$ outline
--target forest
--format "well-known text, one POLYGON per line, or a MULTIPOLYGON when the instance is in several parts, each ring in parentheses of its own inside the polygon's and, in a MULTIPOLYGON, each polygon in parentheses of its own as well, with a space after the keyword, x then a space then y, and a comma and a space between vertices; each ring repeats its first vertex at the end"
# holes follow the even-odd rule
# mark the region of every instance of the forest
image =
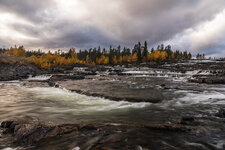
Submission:
MULTIPOLYGON (((97 48, 91 48, 88 50, 80 50, 77 52, 75 48, 71 48, 68 52, 64 52, 60 50, 58 50, 53 53, 50 50, 46 53, 40 50, 36 51, 24 50, 26 49, 22 46, 17 47, 17 46, 6 49, 0 48, 0 55, 6 57, 20 58, 21 63, 27 62, 35 65, 41 68, 49 68, 57 66, 69 66, 76 64, 99 65, 110 65, 133 64, 149 63, 153 62, 158 63, 169 62, 173 62, 181 60, 189 60, 192 58, 192 54, 185 51, 184 52, 177 50, 173 51, 170 45, 164 46, 164 44, 158 45, 157 48, 148 49, 148 45, 146 40, 143 45, 139 42, 131 49, 126 47, 122 48, 119 46, 114 49, 111 45, 108 49, 99 47, 97 48)), ((13 63, 6 60, 0 60, 6 63, 13 63)), ((18 61, 13 62, 18 64, 18 61)))

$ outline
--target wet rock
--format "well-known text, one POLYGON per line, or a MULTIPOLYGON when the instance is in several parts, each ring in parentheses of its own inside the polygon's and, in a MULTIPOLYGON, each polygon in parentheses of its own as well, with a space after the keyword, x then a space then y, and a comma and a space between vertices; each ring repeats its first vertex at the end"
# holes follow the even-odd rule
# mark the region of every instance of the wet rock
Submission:
POLYGON ((57 84, 56 83, 54 87, 56 88, 59 88, 59 85, 57 84))
POLYGON ((225 77, 211 76, 210 77, 206 76, 201 76, 199 77, 200 76, 196 77, 193 79, 188 80, 191 82, 199 83, 214 84, 225 84, 225 77))
POLYGON ((94 77, 89 79, 87 78, 83 80, 75 80, 59 81, 57 82, 61 88, 65 88, 65 89, 90 96, 104 97, 105 98, 117 101, 124 100, 132 102, 148 102, 157 103, 164 99, 165 99, 164 94, 161 90, 154 86, 153 87, 151 82, 155 82, 157 80, 152 80, 147 83, 145 82, 147 81, 140 78, 128 78, 123 76, 117 77, 116 78, 109 76, 111 77, 94 77))
POLYGON ((94 71, 83 71, 81 72, 75 72, 79 75, 84 75, 82 76, 92 75, 96 75, 98 74, 94 71))
POLYGON ((110 135, 100 142, 105 144, 109 143, 113 143, 121 141, 121 139, 124 137, 120 134, 114 134, 110 135))
POLYGON ((100 137, 94 137, 86 141, 82 147, 82 149, 86 149, 89 150, 93 148, 96 144, 97 142, 98 144, 98 141, 102 138, 100 137))
POLYGON ((200 70, 198 74, 192 76, 194 77, 188 81, 199 83, 214 84, 225 84, 225 71, 223 70, 208 70, 204 72, 206 72, 206 73, 205 75, 203 71, 203 74, 200 73, 202 73, 200 70))
POLYGON ((55 66, 57 67, 52 67, 48 70, 50 74, 51 73, 66 73, 68 71, 73 69, 73 66, 55 66))
POLYGON ((53 81, 48 81, 49 86, 54 87, 55 87, 56 83, 53 81))
POLYGON ((46 146, 51 149, 53 149, 61 144, 66 144, 60 142, 66 142, 68 147, 64 147, 64 149, 71 149, 75 148, 79 149, 88 149, 98 150, 103 149, 108 150, 125 149, 143 149, 150 146, 147 141, 143 141, 143 139, 153 139, 159 135, 159 133, 165 133, 175 135, 179 132, 183 132, 182 134, 188 134, 196 128, 179 124, 159 124, 137 125, 121 125, 117 126, 111 125, 103 125, 95 126, 91 124, 86 125, 84 124, 71 124, 53 125, 49 125, 43 124, 39 122, 21 122, 13 121, 13 122, 6 122, 4 127, 8 127, 7 134, 12 134, 14 143, 19 146, 27 146, 34 145, 38 149, 46 149, 46 146), (138 146, 140 145, 145 147, 138 146), (12 124, 9 126, 10 123, 12 124))
POLYGON ((3 136, 3 131, 4 130, 0 129, 0 138, 4 137, 3 136))
POLYGON ((14 121, 5 121, 1 122, 1 128, 9 128, 13 122, 14 121))
POLYGON ((181 118, 179 122, 180 124, 185 125, 194 125, 194 121, 195 121, 194 117, 190 116, 185 116, 181 118))
MULTIPOLYGON (((101 147, 99 146, 94 149, 95 150, 117 150, 117 148, 113 148, 104 146, 101 147)), ((120 149, 122 148, 120 147, 119 147, 120 149)))
POLYGON ((3 121, 1 127, 5 129, 5 134, 13 134, 14 140, 15 143, 19 145, 33 145, 39 142, 44 139, 55 137, 73 132, 76 132, 80 130, 78 129, 87 130, 93 130, 97 128, 91 127, 91 129, 89 124, 87 127, 85 125, 81 125, 83 126, 76 124, 70 124, 54 125, 50 125, 42 124, 38 122, 23 122, 7 121, 3 121))
POLYGON ((167 86, 164 84, 159 85, 162 87, 163 87, 167 86))
POLYGON ((126 137, 125 137, 121 134, 115 133, 115 134, 113 133, 111 134, 106 136, 99 141, 98 140, 98 144, 96 145, 97 146, 92 149, 97 150, 112 150, 121 149, 125 149, 126 145, 125 141, 126 137))
POLYGON ((51 76, 50 81, 60 81, 68 79, 73 80, 80 80, 85 78, 85 76, 83 75, 69 75, 63 74, 61 75, 52 75, 52 78, 51 76))
POLYGON ((148 129, 158 130, 162 131, 166 131, 181 132, 189 132, 193 130, 193 128, 185 126, 186 125, 178 124, 157 124, 153 125, 145 125, 144 127, 148 129))
POLYGON ((93 125, 90 124, 86 125, 82 125, 82 124, 78 126, 78 129, 81 130, 97 130, 97 128, 93 125))
POLYGON ((108 68, 107 67, 98 65, 99 66, 90 66, 85 69, 85 71, 89 71, 94 72, 98 71, 101 72, 106 71, 108 68))
POLYGON ((215 115, 218 117, 223 118, 225 118, 225 109, 221 108, 215 115))

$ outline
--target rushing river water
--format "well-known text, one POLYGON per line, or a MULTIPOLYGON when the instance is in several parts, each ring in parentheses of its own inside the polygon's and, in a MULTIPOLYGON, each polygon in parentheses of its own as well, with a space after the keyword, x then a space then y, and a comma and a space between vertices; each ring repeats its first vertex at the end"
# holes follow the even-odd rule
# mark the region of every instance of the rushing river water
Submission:
MULTIPOLYGON (((221 108, 225 107, 225 85, 209 86, 205 86, 203 90, 182 90, 170 91, 177 95, 173 99, 155 104, 144 102, 137 103, 124 101, 113 101, 103 98, 88 96, 58 88, 48 87, 35 87, 29 88, 21 85, 21 82, 16 81, 14 82, 0 82, 0 120, 21 120, 38 121, 51 122, 56 124, 67 123, 78 123, 82 122, 89 123, 118 124, 134 124, 165 123, 174 122, 182 116, 186 116, 188 115, 198 117, 205 117, 215 119, 215 123, 209 126, 209 128, 216 128, 220 127, 224 132, 224 121, 214 116, 215 113, 221 108)), ((208 143, 212 149, 224 149, 225 140, 224 133, 219 133, 210 131, 206 143, 208 143)), ((204 150, 204 145, 200 145, 203 142, 195 143, 186 140, 186 144, 194 145, 195 149, 202 146, 204 150)), ((0 140, 0 149, 7 145, 5 142, 0 140)))

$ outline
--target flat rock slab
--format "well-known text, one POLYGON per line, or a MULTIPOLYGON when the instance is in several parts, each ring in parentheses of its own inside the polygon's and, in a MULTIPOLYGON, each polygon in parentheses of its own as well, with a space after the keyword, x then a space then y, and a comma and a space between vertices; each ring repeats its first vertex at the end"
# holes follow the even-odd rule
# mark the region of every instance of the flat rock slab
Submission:
POLYGON ((102 97, 113 100, 124 100, 132 102, 149 102, 156 103, 161 101, 165 98, 164 94, 161 89, 157 88, 154 78, 149 81, 143 80, 139 78, 129 77, 115 77, 117 78, 109 77, 93 77, 95 78, 91 78, 82 80, 73 80, 59 81, 56 83, 60 88, 64 88, 68 90, 73 91, 84 94, 90 96, 97 96, 102 97))

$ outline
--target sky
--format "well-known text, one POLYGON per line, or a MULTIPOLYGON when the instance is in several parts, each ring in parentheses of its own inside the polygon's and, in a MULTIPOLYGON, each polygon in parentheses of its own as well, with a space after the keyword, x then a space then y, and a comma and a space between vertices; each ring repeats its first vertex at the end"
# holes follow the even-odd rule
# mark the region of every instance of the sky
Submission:
POLYGON ((187 50, 193 53, 204 53, 209 56, 216 57, 225 57, 225 0, 0 0, 0 47, 8 47, 16 45, 24 45, 25 48, 35 50, 39 49, 48 50, 60 49, 67 50, 72 47, 80 49, 95 47, 99 46, 108 48, 111 45, 115 47, 118 45, 129 47, 133 47, 134 43, 147 41, 150 48, 155 47, 159 44, 164 43, 164 45, 170 44, 174 50, 178 49, 183 51, 187 50))

